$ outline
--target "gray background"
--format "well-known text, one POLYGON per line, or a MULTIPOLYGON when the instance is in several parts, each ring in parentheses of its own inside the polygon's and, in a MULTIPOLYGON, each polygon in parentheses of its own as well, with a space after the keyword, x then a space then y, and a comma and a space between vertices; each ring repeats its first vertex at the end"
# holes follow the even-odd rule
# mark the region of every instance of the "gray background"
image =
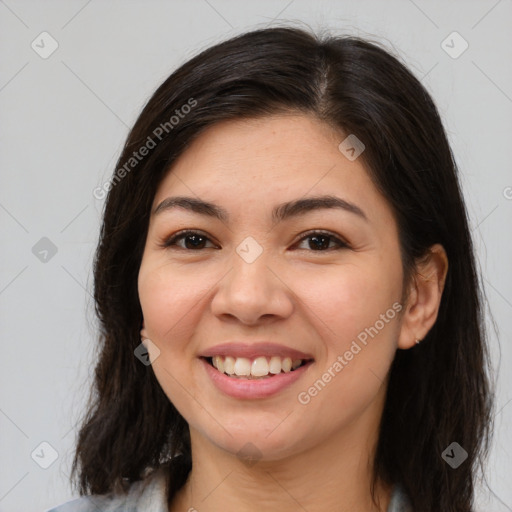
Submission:
POLYGON ((491 329, 491 344, 497 376, 496 435, 486 475, 489 486, 479 490, 479 510, 495 512, 512 511, 512 431, 512 378, 509 370, 512 359, 512 287, 510 227, 512 204, 511 142, 512 138, 511 0, 467 1, 337 1, 275 0, 239 2, 225 0, 163 1, 49 1, 45 2, 0 0, 1 73, 0 78, 0 161, 1 169, 0 216, 3 244, 0 272, 0 296, 2 355, 0 359, 0 511, 41 511, 73 497, 67 482, 76 432, 76 420, 84 404, 93 370, 95 322, 91 303, 91 267, 103 202, 92 195, 109 177, 129 129, 147 98, 172 70, 203 48, 248 29, 288 21, 379 39, 397 51, 430 91, 441 111, 460 170, 489 304, 501 341, 491 329), (52 48, 49 36, 39 36, 46 30, 59 46, 47 59, 39 56, 52 48), (456 30, 470 47, 455 59, 464 42, 451 34, 456 30), (52 462, 52 449, 41 442, 50 443, 58 457, 46 470, 40 466, 52 462))

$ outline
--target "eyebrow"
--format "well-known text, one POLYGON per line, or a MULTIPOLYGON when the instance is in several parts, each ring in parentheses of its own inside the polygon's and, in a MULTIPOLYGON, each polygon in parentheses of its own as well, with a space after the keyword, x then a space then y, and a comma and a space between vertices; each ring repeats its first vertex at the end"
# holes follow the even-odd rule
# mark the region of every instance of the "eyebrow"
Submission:
MULTIPOLYGON (((272 218, 274 222, 281 222, 290 218, 306 214, 310 212, 322 209, 340 209, 356 215, 368 222, 368 218, 362 209, 356 205, 341 198, 330 195, 324 195, 322 196, 308 197, 279 204, 272 210, 272 218)), ((156 215, 166 211, 172 210, 177 208, 187 210, 202 215, 218 219, 226 224, 229 220, 229 214, 225 209, 215 204, 191 197, 183 196, 167 197, 153 210, 152 215, 156 215)))

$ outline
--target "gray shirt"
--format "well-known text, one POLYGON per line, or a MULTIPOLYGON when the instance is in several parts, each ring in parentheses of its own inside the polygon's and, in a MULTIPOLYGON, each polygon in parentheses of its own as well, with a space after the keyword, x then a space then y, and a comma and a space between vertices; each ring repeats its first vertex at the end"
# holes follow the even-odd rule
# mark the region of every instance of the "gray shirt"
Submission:
MULTIPOLYGON (((160 470, 143 480, 132 484, 127 495, 121 496, 97 495, 85 496, 69 501, 45 512, 168 512, 166 493, 166 473, 160 470)), ((400 486, 394 486, 392 497, 387 512, 411 512, 407 499, 400 486)))

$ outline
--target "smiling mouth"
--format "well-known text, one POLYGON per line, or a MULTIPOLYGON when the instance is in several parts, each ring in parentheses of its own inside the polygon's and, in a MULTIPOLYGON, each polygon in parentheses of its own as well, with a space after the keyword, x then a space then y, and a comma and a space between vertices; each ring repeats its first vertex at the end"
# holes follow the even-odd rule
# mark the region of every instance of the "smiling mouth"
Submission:
POLYGON ((204 360, 218 371, 232 378, 249 380, 256 379, 267 379, 283 373, 290 373, 313 361, 313 359, 299 359, 293 360, 289 357, 283 357, 275 356, 269 357, 261 356, 251 359, 242 357, 220 356, 215 356, 211 357, 202 357, 204 360))

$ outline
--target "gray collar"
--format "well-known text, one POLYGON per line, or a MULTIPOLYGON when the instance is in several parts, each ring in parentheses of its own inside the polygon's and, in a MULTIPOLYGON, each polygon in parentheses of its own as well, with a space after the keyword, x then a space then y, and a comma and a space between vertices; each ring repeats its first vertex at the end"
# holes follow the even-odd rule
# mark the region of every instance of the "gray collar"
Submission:
POLYGON ((390 503, 387 512, 412 512, 410 502, 401 485, 400 484, 396 484, 393 489, 390 503))

